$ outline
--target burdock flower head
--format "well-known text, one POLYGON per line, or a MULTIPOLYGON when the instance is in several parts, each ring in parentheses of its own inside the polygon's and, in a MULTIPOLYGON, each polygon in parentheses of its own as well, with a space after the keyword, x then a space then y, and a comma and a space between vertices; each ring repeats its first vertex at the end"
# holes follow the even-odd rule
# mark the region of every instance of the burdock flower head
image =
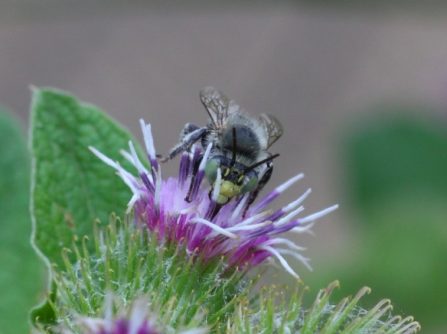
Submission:
POLYGON ((177 324, 177 329, 170 326, 169 321, 172 314, 165 308, 169 309, 169 305, 165 307, 162 316, 154 310, 161 307, 151 302, 148 298, 140 298, 133 301, 127 306, 122 305, 122 302, 109 291, 105 296, 105 305, 99 311, 99 316, 95 317, 75 314, 72 329, 62 325, 62 326, 54 328, 55 333, 68 334, 80 333, 89 334, 170 334, 204 334, 209 332, 208 327, 198 325, 201 320, 200 313, 193 318, 189 323, 189 325, 177 324))
POLYGON ((130 141, 131 135, 93 106, 81 103, 71 95, 50 89, 34 90, 32 113, 32 144, 33 172, 32 195, 33 245, 49 269, 49 282, 45 300, 29 313, 36 333, 141 333, 265 333, 367 332, 414 333, 421 327, 409 317, 404 319, 390 315, 391 304, 385 299, 368 311, 357 306, 359 299, 370 290, 365 287, 352 299, 346 298, 334 305, 328 300, 338 281, 334 282, 317 294, 315 302, 310 309, 303 309, 302 297, 306 289, 300 280, 296 280, 295 288, 286 293, 286 287, 257 288, 261 275, 246 275, 249 268, 278 260, 291 275, 298 277, 283 257, 291 255, 308 266, 308 260, 301 255, 301 248, 280 234, 309 231, 314 221, 338 207, 334 206, 309 215, 302 215, 302 203, 310 193, 309 189, 288 205, 271 210, 274 200, 304 176, 300 173, 264 196, 260 191, 271 175, 273 154, 267 151, 283 131, 273 116, 263 115, 248 119, 232 102, 217 91, 209 87, 203 90, 201 97, 211 119, 205 127, 185 126, 180 142, 170 153, 168 159, 181 154, 179 177, 163 179, 149 124, 141 122, 147 154, 130 141), (102 161, 114 168, 125 183, 110 178, 107 168, 85 151, 86 142, 99 148, 110 157, 128 143, 130 150, 121 154, 135 166, 138 173, 131 173, 96 149, 90 148, 102 161), (122 209, 128 199, 128 215, 122 219, 111 212, 122 209))
POLYGON ((160 242, 181 244, 185 243, 188 253, 202 256, 203 261, 225 257, 228 267, 249 268, 259 265, 272 257, 276 257, 287 271, 294 276, 298 276, 282 255, 287 254, 296 258, 309 268, 308 259, 299 254, 303 248, 278 235, 285 232, 302 233, 309 230, 315 220, 336 209, 338 204, 302 218, 296 217, 305 209, 301 204, 310 193, 310 189, 293 202, 275 211, 266 210, 267 206, 289 187, 305 175, 299 174, 279 186, 243 214, 243 210, 249 194, 241 195, 216 210, 222 171, 218 168, 214 190, 210 192, 208 184, 202 182, 205 176, 205 166, 210 154, 211 143, 204 152, 198 147, 193 147, 191 152, 184 151, 181 158, 178 178, 162 179, 161 172, 154 146, 150 125, 141 120, 142 131, 151 168, 145 168, 137 155, 132 142, 129 142, 130 153, 122 151, 123 155, 138 169, 139 179, 92 147, 89 148, 103 161, 117 170, 119 175, 132 191, 133 195, 128 205, 128 213, 133 209, 137 226, 145 225, 152 232, 157 232, 160 242), (198 170, 193 176, 192 171, 201 154, 203 154, 198 170))

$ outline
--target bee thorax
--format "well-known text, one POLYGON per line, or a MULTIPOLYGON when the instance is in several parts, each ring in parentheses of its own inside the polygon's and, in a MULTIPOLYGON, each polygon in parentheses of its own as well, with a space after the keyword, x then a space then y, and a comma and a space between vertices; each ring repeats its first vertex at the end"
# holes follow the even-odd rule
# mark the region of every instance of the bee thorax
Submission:
POLYGON ((231 127, 228 127, 223 130, 221 136, 221 144, 224 151, 229 153, 235 151, 240 155, 246 156, 249 160, 256 160, 261 150, 260 142, 257 134, 248 126, 239 124, 236 124, 231 127), (233 128, 235 129, 237 141, 236 143, 236 147, 234 147, 233 134, 233 128))

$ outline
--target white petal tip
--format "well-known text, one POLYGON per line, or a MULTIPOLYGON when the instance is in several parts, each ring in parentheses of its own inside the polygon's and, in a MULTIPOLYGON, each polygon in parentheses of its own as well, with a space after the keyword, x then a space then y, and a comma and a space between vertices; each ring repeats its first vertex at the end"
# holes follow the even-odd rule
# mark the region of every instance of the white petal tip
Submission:
POLYGON ((302 224, 319 219, 320 218, 337 209, 338 209, 339 205, 334 205, 330 207, 316 213, 310 215, 306 217, 299 220, 301 224, 302 224))
POLYGON ((301 179, 304 178, 304 174, 302 173, 299 174, 291 178, 275 189, 277 192, 281 193, 283 192, 296 182, 301 179))

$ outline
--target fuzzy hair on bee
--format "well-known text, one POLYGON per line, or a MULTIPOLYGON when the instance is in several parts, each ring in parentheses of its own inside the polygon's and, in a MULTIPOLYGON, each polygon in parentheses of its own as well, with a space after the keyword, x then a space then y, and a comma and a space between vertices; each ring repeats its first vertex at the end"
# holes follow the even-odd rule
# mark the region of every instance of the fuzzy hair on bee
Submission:
POLYGON ((268 144, 266 134, 266 130, 258 120, 245 115, 244 109, 240 109, 234 114, 230 114, 226 120, 225 125, 220 131, 214 130, 214 124, 210 121, 207 125, 209 131, 204 142, 205 148, 211 142, 213 145, 211 150, 213 154, 218 153, 223 153, 227 158, 231 158, 234 150, 236 153, 236 161, 246 166, 249 166, 267 157, 266 149, 268 144), (233 129, 236 129, 237 147, 233 147, 233 129))
MULTIPOLYGON (((269 180, 273 170, 272 160, 280 154, 271 154, 268 150, 274 142, 282 136, 283 129, 280 123, 274 116, 267 114, 262 114, 256 117, 251 116, 228 97, 213 87, 206 87, 199 92, 201 100, 209 116, 209 120, 204 128, 190 123, 186 124, 180 135, 180 142, 172 148, 169 154, 162 162, 172 159, 181 152, 190 151, 193 145, 200 141, 203 151, 192 170, 192 181, 197 173, 205 155, 205 151, 209 148, 209 154, 204 168, 206 177, 211 185, 210 196, 217 186, 218 191, 216 214, 220 207, 228 202, 233 198, 249 193, 244 211, 244 215, 259 193, 269 180)), ((192 190, 193 180, 188 195, 184 200, 189 201, 189 195, 192 190)))

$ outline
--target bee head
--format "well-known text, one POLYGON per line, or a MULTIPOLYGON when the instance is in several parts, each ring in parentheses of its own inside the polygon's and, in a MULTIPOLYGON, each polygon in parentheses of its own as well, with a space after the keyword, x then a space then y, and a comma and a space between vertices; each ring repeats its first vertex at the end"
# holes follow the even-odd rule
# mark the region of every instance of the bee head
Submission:
POLYGON ((255 189, 258 184, 258 177, 256 172, 252 170, 246 173, 246 167, 239 163, 232 163, 231 160, 224 156, 215 156, 207 161, 205 168, 205 175, 213 190, 214 189, 219 167, 221 170, 221 176, 219 195, 217 200, 219 204, 226 204, 232 197, 249 192, 255 189))
POLYGON ((205 168, 205 175, 211 185, 212 191, 215 187, 219 167, 221 170, 221 178, 218 198, 217 199, 217 204, 226 204, 232 197, 253 191, 258 185, 258 175, 255 168, 279 156, 279 154, 271 156, 248 167, 236 161, 237 149, 236 127, 232 127, 233 147, 232 157, 230 160, 227 156, 219 155, 215 156, 207 161, 205 168))

